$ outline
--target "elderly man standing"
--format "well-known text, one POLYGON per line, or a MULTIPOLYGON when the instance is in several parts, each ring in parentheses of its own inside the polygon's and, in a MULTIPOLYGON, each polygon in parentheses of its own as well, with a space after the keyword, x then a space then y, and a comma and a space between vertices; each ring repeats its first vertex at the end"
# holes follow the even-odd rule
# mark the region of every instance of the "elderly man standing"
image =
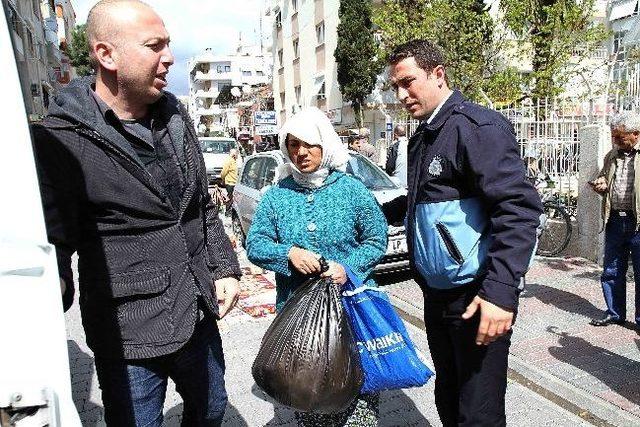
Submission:
POLYGON ((640 148, 638 138, 640 134, 640 115, 630 112, 622 112, 611 119, 611 133, 614 146, 605 156, 604 165, 597 178, 591 182, 592 189, 603 196, 602 213, 605 226, 605 241, 603 271, 601 278, 601 283, 607 308, 604 318, 592 319, 590 323, 594 326, 606 326, 610 324, 624 324, 626 317, 626 278, 629 256, 631 256, 636 286, 635 299, 635 319, 636 325, 640 324, 640 296, 638 291, 640 280, 640 236, 637 216, 640 211, 640 199, 637 194, 640 187, 640 173, 634 172, 640 169, 640 157, 637 153, 640 148))
POLYGON ((51 102, 48 117, 33 127, 35 150, 49 240, 56 248, 66 309, 73 302, 72 254, 77 251, 82 319, 88 345, 95 354, 95 364, 105 410, 105 420, 109 426, 161 426, 168 378, 172 379, 184 401, 183 426, 216 426, 222 423, 227 401, 224 380, 224 360, 217 320, 231 309, 238 298, 241 269, 207 190, 207 176, 194 127, 175 96, 165 91, 168 70, 175 60, 169 47, 170 39, 162 20, 147 4, 134 0, 101 0, 88 12, 87 29, 91 58, 96 71, 95 78, 76 79, 51 102))

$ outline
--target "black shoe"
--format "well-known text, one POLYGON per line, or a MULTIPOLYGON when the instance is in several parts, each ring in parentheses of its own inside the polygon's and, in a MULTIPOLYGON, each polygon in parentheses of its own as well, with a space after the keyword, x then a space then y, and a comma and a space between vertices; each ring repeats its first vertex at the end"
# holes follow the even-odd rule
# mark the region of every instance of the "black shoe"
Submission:
POLYGON ((595 326, 607 326, 611 324, 623 325, 626 321, 614 317, 610 315, 606 315, 604 318, 598 319, 593 319, 590 321, 590 325, 595 326))

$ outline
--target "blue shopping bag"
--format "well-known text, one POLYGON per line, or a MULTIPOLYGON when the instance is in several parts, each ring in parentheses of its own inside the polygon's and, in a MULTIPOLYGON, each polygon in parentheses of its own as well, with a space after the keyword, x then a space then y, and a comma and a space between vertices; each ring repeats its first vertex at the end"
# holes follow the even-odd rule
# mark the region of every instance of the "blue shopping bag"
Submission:
POLYGON ((387 390, 423 386, 434 373, 418 358, 414 345, 409 336, 404 324, 393 308, 386 293, 374 287, 365 286, 348 266, 343 266, 347 272, 348 282, 343 286, 342 301, 345 312, 349 319, 359 352, 365 379, 361 393, 371 393, 387 390))

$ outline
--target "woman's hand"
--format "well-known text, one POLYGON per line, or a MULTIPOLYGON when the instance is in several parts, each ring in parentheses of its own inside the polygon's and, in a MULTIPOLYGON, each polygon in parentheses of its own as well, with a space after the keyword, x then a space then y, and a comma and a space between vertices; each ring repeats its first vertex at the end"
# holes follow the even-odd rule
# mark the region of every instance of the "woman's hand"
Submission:
POLYGON ((345 270, 342 265, 332 261, 328 261, 329 269, 325 272, 321 274, 321 277, 326 278, 330 278, 335 283, 339 285, 344 285, 347 280, 347 275, 345 270))
POLYGON ((288 255, 288 259, 297 270, 304 274, 316 274, 321 272, 321 268, 319 260, 320 256, 310 251, 293 246, 289 251, 288 255))

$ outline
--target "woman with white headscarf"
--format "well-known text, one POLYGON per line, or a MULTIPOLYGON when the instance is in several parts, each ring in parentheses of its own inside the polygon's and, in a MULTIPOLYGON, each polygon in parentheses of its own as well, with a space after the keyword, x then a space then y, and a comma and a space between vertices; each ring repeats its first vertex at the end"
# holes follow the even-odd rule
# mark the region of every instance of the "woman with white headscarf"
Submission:
MULTIPOLYGON (((279 311, 295 289, 311 275, 321 273, 320 256, 328 260, 329 270, 322 275, 341 285, 348 280, 342 264, 348 265, 366 284, 375 286, 372 277, 373 269, 385 254, 387 243, 387 224, 378 204, 369 190, 359 181, 345 173, 349 155, 325 114, 317 108, 311 107, 301 111, 286 122, 280 133, 281 149, 286 162, 280 169, 280 181, 265 193, 257 208, 247 238, 247 256, 252 263, 276 273, 276 306, 279 311)), ((299 425, 339 425, 377 426, 378 395, 361 395, 348 410, 340 414, 327 415, 296 413, 299 425)))

